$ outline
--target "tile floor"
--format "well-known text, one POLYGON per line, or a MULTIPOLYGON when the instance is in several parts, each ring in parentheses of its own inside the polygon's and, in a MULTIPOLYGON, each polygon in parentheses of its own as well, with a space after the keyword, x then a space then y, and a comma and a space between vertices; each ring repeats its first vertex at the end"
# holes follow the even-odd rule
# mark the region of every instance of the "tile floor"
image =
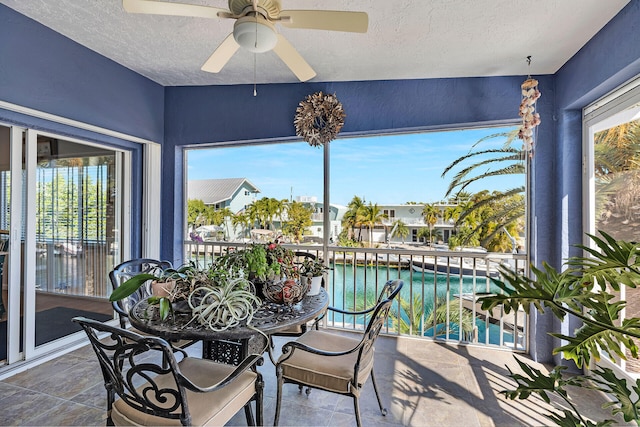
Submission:
MULTIPOLYGON (((531 398, 527 401, 508 401, 497 391, 512 387, 505 365, 518 369, 510 352, 466 346, 449 345, 408 338, 380 337, 376 347, 376 378, 389 415, 381 417, 370 381, 365 385, 361 399, 363 426, 531 426, 552 424, 543 414, 547 406, 541 399, 531 398)), ((97 361, 90 347, 80 349, 0 382, 0 425, 105 425, 105 393, 97 361)), ((297 386, 289 384, 284 386, 284 394, 280 426, 355 426, 352 399, 314 389, 309 397, 299 392, 297 386)), ((275 408, 276 389, 274 367, 265 356, 265 364, 260 368, 265 378, 265 425, 272 425, 275 408)), ((604 397, 596 393, 579 391, 574 397, 583 414, 592 417, 611 416, 599 409, 604 397)), ((246 425, 243 410, 228 425, 246 425)), ((197 344, 188 349, 195 357, 201 353, 197 344)), ((277 338, 276 343, 282 344, 284 339, 277 338)))

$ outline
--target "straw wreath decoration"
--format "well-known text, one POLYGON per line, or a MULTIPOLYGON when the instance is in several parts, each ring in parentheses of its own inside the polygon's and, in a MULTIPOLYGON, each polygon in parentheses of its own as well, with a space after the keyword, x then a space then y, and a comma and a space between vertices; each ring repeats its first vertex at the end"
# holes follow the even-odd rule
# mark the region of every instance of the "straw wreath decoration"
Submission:
POLYGON ((313 147, 318 147, 335 139, 337 135, 343 127, 345 114, 342 105, 334 94, 324 94, 321 91, 307 96, 304 100, 300 102, 297 108, 294 123, 296 130, 296 135, 301 137, 313 147))

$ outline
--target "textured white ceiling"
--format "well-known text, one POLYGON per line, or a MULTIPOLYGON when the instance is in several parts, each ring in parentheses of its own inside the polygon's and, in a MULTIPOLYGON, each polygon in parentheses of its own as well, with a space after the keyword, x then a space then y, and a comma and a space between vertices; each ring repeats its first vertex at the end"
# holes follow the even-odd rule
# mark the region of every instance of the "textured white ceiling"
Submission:
MULTIPOLYGON (((282 0, 282 9, 314 9, 364 11, 369 14, 369 31, 365 34, 278 28, 318 74, 312 81, 351 81, 540 74, 553 74, 630 1, 628 0, 282 0), (527 67, 525 57, 532 55, 532 65, 527 67)), ((120 0, 0 0, 4 4, 91 49, 165 86, 298 82, 296 78, 273 52, 254 54, 240 49, 218 75, 204 72, 199 69, 216 47, 233 29, 233 20, 129 14, 124 11, 120 0)), ((227 0, 180 0, 185 3, 227 7, 227 0)))

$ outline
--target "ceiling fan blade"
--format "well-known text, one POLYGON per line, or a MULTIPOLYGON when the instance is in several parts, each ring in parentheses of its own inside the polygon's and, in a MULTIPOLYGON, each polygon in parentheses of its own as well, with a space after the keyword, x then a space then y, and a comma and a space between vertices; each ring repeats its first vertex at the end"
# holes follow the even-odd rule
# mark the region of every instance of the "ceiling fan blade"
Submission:
POLYGON ((364 12, 336 11, 304 10, 282 10, 280 16, 285 19, 279 22, 282 26, 292 28, 299 28, 349 32, 366 33, 368 28, 368 15, 364 12))
POLYGON ((213 73, 218 73, 223 68, 238 49, 239 45, 235 40, 231 32, 212 54, 202 66, 200 70, 213 73))
POLYGON ((228 14, 229 10, 218 8, 198 5, 170 2, 151 0, 123 0, 123 7, 128 13, 134 13, 180 16, 210 18, 218 18, 220 13, 224 15, 228 14))
POLYGON ((306 81, 316 76, 316 73, 291 44, 287 41, 285 37, 278 33, 278 41, 273 50, 291 70, 296 75, 300 81, 306 81))

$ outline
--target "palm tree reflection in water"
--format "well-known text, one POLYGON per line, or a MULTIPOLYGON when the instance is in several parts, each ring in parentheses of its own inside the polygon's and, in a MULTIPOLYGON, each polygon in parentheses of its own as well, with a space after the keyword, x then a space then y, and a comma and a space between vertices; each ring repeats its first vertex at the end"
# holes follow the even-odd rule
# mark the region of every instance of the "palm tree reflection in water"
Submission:
MULTIPOLYGON (((378 297, 378 290, 386 280, 398 278, 404 281, 405 285, 398 297, 398 303, 394 303, 388 326, 391 333, 433 337, 446 338, 447 324, 449 325, 449 339, 458 340, 462 328, 462 341, 472 341, 475 334, 483 338, 487 327, 484 320, 474 319, 471 311, 464 308, 460 311, 460 302, 456 295, 499 290, 495 285, 488 285, 486 278, 473 278, 450 276, 448 280, 446 275, 437 274, 435 287, 433 274, 420 274, 407 269, 389 269, 385 266, 374 267, 356 267, 355 273, 352 265, 336 264, 331 271, 329 282, 333 287, 331 291, 331 306, 348 310, 361 310, 371 307, 378 297), (353 286, 355 278, 355 290, 353 286)), ((328 320, 337 324, 355 324, 361 327, 366 323, 365 319, 334 313, 328 320)), ((490 343, 499 344, 499 331, 490 330, 490 343)))

